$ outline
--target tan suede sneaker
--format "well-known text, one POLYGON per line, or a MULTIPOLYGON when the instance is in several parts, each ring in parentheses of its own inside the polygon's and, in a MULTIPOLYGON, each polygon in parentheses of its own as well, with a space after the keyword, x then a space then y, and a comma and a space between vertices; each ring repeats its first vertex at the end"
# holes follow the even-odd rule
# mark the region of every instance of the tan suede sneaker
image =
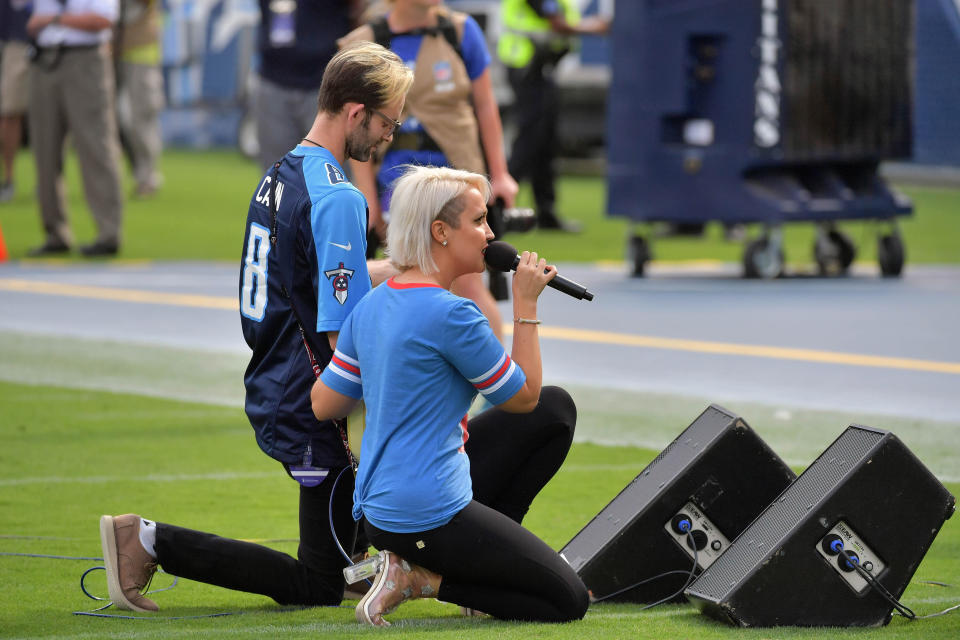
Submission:
POLYGON ((156 603, 142 595, 157 567, 156 561, 144 548, 139 540, 140 517, 134 514, 126 514, 118 516, 103 515, 100 520, 100 533, 110 599, 117 608, 140 612, 159 611, 156 603))

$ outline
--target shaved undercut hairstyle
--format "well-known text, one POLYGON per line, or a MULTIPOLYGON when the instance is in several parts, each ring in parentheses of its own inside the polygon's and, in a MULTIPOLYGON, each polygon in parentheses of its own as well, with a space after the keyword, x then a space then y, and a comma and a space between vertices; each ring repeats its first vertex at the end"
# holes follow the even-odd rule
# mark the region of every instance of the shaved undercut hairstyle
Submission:
POLYGON ((432 256, 432 241, 431 226, 434 220, 440 220, 455 228, 459 228, 459 217, 465 207, 464 194, 470 189, 477 189, 486 203, 489 199, 491 189, 489 180, 483 175, 447 167, 412 166, 395 182, 390 207, 390 221, 387 231, 387 254, 394 266, 401 271, 417 266, 426 274, 436 272, 438 268, 432 256))

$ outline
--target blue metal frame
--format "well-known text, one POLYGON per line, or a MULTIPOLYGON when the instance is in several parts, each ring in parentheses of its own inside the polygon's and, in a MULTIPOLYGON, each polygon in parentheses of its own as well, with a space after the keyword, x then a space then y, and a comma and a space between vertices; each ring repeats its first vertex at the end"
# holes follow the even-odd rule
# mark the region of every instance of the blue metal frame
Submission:
POLYGON ((782 47, 764 60, 764 38, 785 39, 785 14, 790 0, 624 0, 617 2, 613 34, 612 61, 613 71, 608 110, 608 214, 645 222, 699 223, 716 220, 727 223, 813 221, 865 218, 887 219, 912 212, 910 201, 892 191, 877 173, 880 156, 824 152, 820 157, 788 158, 779 139, 779 127, 790 120, 789 105, 780 103, 776 87, 785 70, 782 47), (713 136, 709 144, 691 143, 683 132, 693 119, 712 122, 713 136), (700 74, 712 74, 708 83, 694 80, 700 74), (773 86, 772 95, 760 96, 765 85, 773 86))

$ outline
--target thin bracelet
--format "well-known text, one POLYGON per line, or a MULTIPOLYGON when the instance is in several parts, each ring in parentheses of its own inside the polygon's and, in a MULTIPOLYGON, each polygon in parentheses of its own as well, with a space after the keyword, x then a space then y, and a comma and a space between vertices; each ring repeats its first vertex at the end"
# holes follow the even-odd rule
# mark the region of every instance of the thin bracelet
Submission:
POLYGON ((514 320, 515 323, 522 324, 528 324, 537 325, 541 324, 541 320, 537 319, 530 319, 519 317, 514 320))

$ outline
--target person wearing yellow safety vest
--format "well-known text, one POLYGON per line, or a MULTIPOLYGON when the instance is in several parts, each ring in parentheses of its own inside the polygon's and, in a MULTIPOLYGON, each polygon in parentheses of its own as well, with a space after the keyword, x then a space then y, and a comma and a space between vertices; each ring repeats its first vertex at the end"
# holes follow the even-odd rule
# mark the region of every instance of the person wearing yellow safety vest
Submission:
POLYGON ((553 75, 556 64, 573 46, 573 37, 580 35, 603 35, 609 31, 609 20, 597 16, 581 17, 575 0, 502 0, 501 17, 503 32, 498 43, 498 56, 507 68, 509 82, 515 95, 513 110, 517 134, 512 145, 508 167, 509 173, 518 180, 530 179, 535 201, 539 228, 550 229, 575 230, 573 226, 560 220, 555 212, 555 173, 553 162, 556 152, 557 126, 559 115, 558 91, 553 75))
POLYGON ((158 169, 158 163, 162 150, 162 140, 160 124, 160 113, 165 103, 160 44, 161 20, 161 0, 121 0, 120 23, 115 30, 114 47, 119 48, 120 58, 119 75, 117 79, 118 101, 118 121, 125 150, 131 163, 136 184, 134 194, 139 197, 150 196, 161 186, 163 179, 158 169))

